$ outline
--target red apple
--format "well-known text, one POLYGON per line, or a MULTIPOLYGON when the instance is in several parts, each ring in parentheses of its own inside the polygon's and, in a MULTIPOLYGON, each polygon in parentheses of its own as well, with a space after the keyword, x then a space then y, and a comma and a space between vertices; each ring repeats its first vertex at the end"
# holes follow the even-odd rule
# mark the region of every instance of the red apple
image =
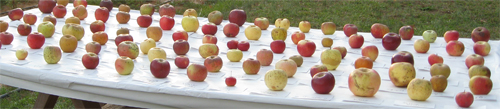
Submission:
POLYGON ((467 108, 470 107, 470 104, 471 106, 474 100, 474 96, 469 92, 464 92, 466 91, 458 93, 455 97, 455 100, 458 106, 467 108))
POLYGON ((98 42, 92 41, 94 42, 90 42, 85 45, 85 48, 86 52, 91 52, 97 54, 99 54, 101 50, 101 44, 98 43, 98 42))
POLYGON ((407 62, 412 64, 412 65, 414 64, 414 60, 413 55, 409 52, 405 51, 402 51, 398 52, 392 56, 391 60, 391 64, 398 62, 407 62))
POLYGON ((54 10, 53 9, 56 5, 56 1, 54 0, 39 0, 38 5, 39 10, 43 13, 50 13, 54 10))
POLYGON ((443 36, 446 42, 447 43, 452 40, 453 40, 457 41, 459 38, 459 32, 455 30, 448 30, 450 31, 446 31, 444 34, 444 36, 443 36))
POLYGON ((174 6, 173 6, 169 4, 164 4, 159 7, 159 12, 160 16, 162 16, 166 15, 171 17, 175 17, 176 12, 174 6))
POLYGON ((194 64, 190 64, 187 69, 187 75, 188 77, 191 81, 202 82, 205 80, 208 74, 207 69, 205 66, 198 64, 192 63, 194 64))
POLYGON ((447 43, 446 48, 447 53, 451 56, 461 56, 463 53, 465 48, 463 43, 459 41, 451 41, 447 43))
POLYGON ((58 5, 54 7, 53 10, 52 14, 57 18, 64 18, 65 14, 66 16, 67 11, 66 7, 63 5, 58 5))
POLYGON ((484 27, 478 27, 474 29, 471 34, 471 37, 474 42, 481 41, 483 41, 488 42, 490 38, 490 32, 484 27))
MULTIPOLYGON (((174 21, 173 17, 165 15, 163 15, 160 19, 159 24, 160 22, 160 27, 164 30, 171 30, 175 24, 175 19, 174 21)), ((160 10, 161 12, 161 7, 160 10)))
POLYGON ((181 56, 177 56, 174 61, 175 65, 179 68, 183 69, 188 67, 189 63, 190 63, 189 58, 184 55, 179 55, 181 56))
POLYGON ((262 66, 268 66, 272 63, 273 59, 273 52, 267 49, 262 49, 258 51, 256 55, 256 59, 259 61, 262 66))
POLYGON ((125 56, 130 58, 133 59, 137 58, 139 54, 139 48, 136 43, 135 43, 131 41, 124 41, 120 43, 117 48, 117 52, 119 55, 120 56, 125 56))
POLYGON ((314 53, 316 49, 316 47, 315 43, 309 40, 301 40, 297 45, 297 50, 300 55, 304 57, 311 57, 314 53))
POLYGON ((27 13, 29 14, 25 14, 23 17, 23 21, 28 24, 33 25, 35 24, 37 20, 37 16, 31 13, 27 13))
POLYGON ((20 8, 16 8, 11 10, 10 10, 8 14, 9 18, 13 21, 16 20, 20 20, 23 16, 24 14, 22 9, 20 8))
POLYGON ((137 18, 137 22, 140 27, 149 27, 151 25, 152 21, 152 17, 149 15, 142 15, 137 18))
POLYGON ((130 14, 128 12, 120 11, 116 14, 116 19, 119 24, 127 24, 130 19, 130 14))
POLYGON ((79 6, 80 5, 84 5, 82 6, 87 7, 87 1, 85 0, 74 0, 73 5, 75 7, 79 6))
POLYGON ((390 33, 385 34, 382 40, 382 44, 385 49, 388 50, 396 50, 399 46, 401 43, 401 38, 398 34, 390 32, 390 33))
POLYGON ((27 42, 29 47, 33 49, 39 49, 44 45, 45 41, 45 36, 44 38, 43 34, 36 32, 32 32, 34 33, 29 34, 27 38, 27 42))
POLYGON ((208 23, 202 26, 202 31, 205 35, 209 34, 210 35, 215 35, 217 31, 217 26, 213 23, 208 23))
POLYGON ((326 66, 324 65, 315 65, 311 67, 309 71, 312 78, 315 74, 316 74, 320 72, 327 72, 328 70, 326 66))
POLYGON ((133 41, 133 37, 129 34, 119 34, 115 39, 115 43, 117 47, 121 42, 126 41, 133 41))
POLYGON ((164 59, 160 58, 155 58, 152 62, 151 60, 150 66, 150 70, 153 76, 157 78, 166 78, 170 72, 170 65, 168 61, 164 59))
POLYGON ((228 23, 230 24, 226 24, 223 29, 224 34, 228 37, 236 37, 236 36, 239 32, 239 26, 237 24, 233 23, 228 23))
POLYGON ((283 53, 286 47, 286 45, 284 41, 282 40, 275 40, 271 42, 270 46, 271 50, 275 53, 283 53))
POLYGON ((12 34, 8 32, 1 32, 0 35, 0 45, 3 44, 3 45, 7 45, 11 44, 11 43, 13 40, 14 39, 13 34, 12 34))
POLYGON ((465 60, 465 65, 466 63, 467 68, 469 68, 474 65, 484 65, 485 60, 484 59, 481 55, 475 54, 470 54, 472 55, 468 55, 465 60))
POLYGON ((189 51, 190 47, 189 43, 185 40, 182 39, 175 41, 173 45, 173 49, 175 53, 175 54, 180 55, 184 55, 189 51))
POLYGON ((89 52, 85 54, 82 57, 82 63, 86 69, 94 69, 98 66, 99 62, 99 58, 98 55, 92 52, 89 52))
POLYGON ((91 32, 94 33, 98 32, 99 31, 104 31, 105 29, 105 25, 103 21, 99 20, 92 22, 89 27, 90 27, 91 32))
POLYGON ((261 64, 260 64, 259 60, 258 60, 251 58, 249 58, 243 62, 242 67, 245 73, 248 74, 252 75, 253 74, 257 74, 259 72, 261 64))
POLYGON ((473 47, 474 53, 478 54, 482 56, 487 56, 489 53, 491 48, 488 42, 482 41, 477 41, 474 45, 473 47))
POLYGON ((343 30, 346 36, 349 37, 354 34, 357 34, 358 30, 357 26, 353 24, 345 24, 343 28, 343 30))
POLYGON ((172 35, 172 39, 175 41, 182 39, 187 41, 188 40, 188 36, 187 32, 183 30, 181 30, 174 32, 172 35))
POLYGON ((364 37, 361 35, 356 34, 352 34, 349 38, 349 44, 351 48, 358 48, 362 47, 362 46, 364 43, 364 37))
POLYGON ((329 72, 321 72, 314 75, 311 81, 311 85, 314 91, 319 94, 326 94, 330 93, 333 89, 335 85, 335 79, 333 75, 329 72))
POLYGON ((238 47, 238 43, 240 43, 236 40, 231 40, 227 42, 227 45, 228 49, 237 49, 238 47))
POLYGON ((361 52, 362 56, 366 56, 373 60, 374 61, 376 60, 379 54, 378 48, 374 45, 369 45, 371 46, 367 46, 363 47, 361 52))
POLYGON ((216 37, 212 35, 204 35, 202 41, 203 44, 208 43, 213 44, 217 44, 217 37, 216 37))
MULTIPOLYGON (((97 8, 95 11, 95 18, 96 20, 100 20, 105 23, 108 19, 109 18, 109 14, 110 10, 109 10, 105 7, 99 7, 101 8, 97 8)), ((102 0, 104 1, 106 0, 102 0)))
POLYGON ((236 9, 234 9, 230 11, 228 18, 230 23, 234 23, 238 25, 238 26, 242 26, 245 23, 247 16, 244 10, 236 9))
POLYGON ((245 41, 240 41, 238 44, 237 48, 242 51, 249 51, 247 50, 251 47, 250 46, 249 42, 245 41))
POLYGON ((222 60, 219 56, 215 55, 213 55, 208 57, 207 57, 204 62, 204 66, 206 67, 207 71, 212 72, 219 72, 223 65, 223 61, 222 60))
POLYGON ((147 15, 152 16, 154 14, 155 10, 155 5, 154 5, 150 3, 146 3, 148 4, 143 4, 141 5, 139 11, 140 9, 140 14, 143 15, 147 15))
POLYGON ((72 9, 73 16, 74 16, 80 19, 80 20, 84 20, 88 15, 88 13, 85 6, 81 5, 74 7, 73 11, 72 9))
POLYGON ((294 44, 299 44, 297 43, 301 40, 304 40, 305 38, 305 34, 299 31, 295 31, 297 32, 292 33, 291 37, 292 41, 294 44))
POLYGON ((378 23, 376 23, 372 25, 371 28, 371 33, 374 38, 383 38, 385 34, 386 34, 390 32, 389 29, 386 25, 378 23))
POLYGON ((430 54, 428 57, 428 61, 431 66, 436 63, 443 63, 443 58, 442 57, 437 55, 438 54, 430 54))
POLYGON ((474 76, 470 79, 469 83, 469 87, 472 93, 476 95, 487 95, 492 90, 493 86, 492 80, 489 77, 485 76, 474 76))
POLYGON ((232 77, 227 77, 225 80, 226 85, 229 86, 235 86, 236 82, 237 82, 236 78, 232 77))
MULTIPOLYGON (((98 6, 107 8, 108 12, 112 12, 111 11, 113 8, 113 4, 112 0, 101 0, 100 5, 98 6)), ((107 22, 105 20, 102 21, 107 22)))
POLYGON ((399 30, 399 34, 403 40, 411 40, 411 38, 412 38, 414 34, 414 30, 412 26, 408 25, 406 26, 402 26, 399 30))
POLYGON ((347 49, 345 47, 341 46, 336 46, 338 47, 334 47, 331 49, 335 49, 339 51, 340 51, 341 55, 342 55, 342 59, 344 59, 344 57, 345 57, 347 53, 347 49))

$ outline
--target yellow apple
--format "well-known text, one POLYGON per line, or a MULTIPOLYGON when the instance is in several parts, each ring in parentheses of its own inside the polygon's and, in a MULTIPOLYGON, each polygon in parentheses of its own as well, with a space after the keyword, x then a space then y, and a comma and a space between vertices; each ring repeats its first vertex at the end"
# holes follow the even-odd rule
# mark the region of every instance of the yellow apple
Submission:
POLYGON ((338 50, 334 49, 327 49, 325 50, 321 53, 321 60, 322 64, 323 64, 328 67, 326 68, 329 70, 334 70, 338 67, 341 62, 342 58, 342 54, 338 50))
POLYGON ((150 38, 149 38, 147 39, 146 39, 142 42, 140 44, 140 49, 144 54, 148 54, 149 50, 154 47, 156 47, 156 43, 154 39, 150 38))
POLYGON ((148 54, 148 58, 150 62, 157 58, 166 59, 167 54, 166 53, 162 48, 154 47, 150 49, 149 48, 148 54))

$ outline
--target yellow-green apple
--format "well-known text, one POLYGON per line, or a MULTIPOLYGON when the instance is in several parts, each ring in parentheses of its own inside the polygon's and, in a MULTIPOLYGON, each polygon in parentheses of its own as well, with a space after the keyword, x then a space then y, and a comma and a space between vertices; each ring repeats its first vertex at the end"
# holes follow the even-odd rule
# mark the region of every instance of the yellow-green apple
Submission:
POLYGON ((78 24, 68 23, 70 24, 65 24, 62 29, 62 34, 65 35, 72 35, 76 37, 78 39, 76 40, 81 40, 84 36, 85 32, 84 28, 78 24))
POLYGON ((311 67, 309 71, 309 72, 312 78, 315 74, 316 74, 320 72, 327 72, 328 71, 327 66, 323 65, 315 65, 311 67))
POLYGON ((166 30, 171 30, 175 24, 175 20, 173 19, 174 18, 166 15, 165 15, 161 17, 159 22, 160 24, 161 29, 166 30))
POLYGON ((261 34, 261 30, 258 26, 254 25, 252 25, 248 26, 245 30, 245 35, 248 40, 259 40, 259 37, 260 39, 262 32, 261 34))
POLYGON ((463 91, 465 92, 460 92, 455 96, 455 100, 458 106, 461 107, 467 108, 470 107, 470 104, 471 106, 474 100, 474 96, 469 92, 467 92, 463 91))
POLYGON ((88 15, 87 11, 85 6, 81 5, 83 6, 77 6, 72 10, 73 16, 77 17, 81 20, 84 20, 88 15))
POLYGON ((363 47, 361 52, 362 56, 366 56, 373 60, 374 61, 376 60, 379 54, 378 48, 374 45, 371 45, 363 47))
POLYGON ((437 33, 433 30, 427 30, 422 33, 423 39, 431 43, 434 43, 437 38, 437 33))
POLYGON ((32 27, 28 24, 19 24, 17 28, 18 33, 22 36, 25 36, 30 34, 32 30, 32 27))
POLYGON ((325 47, 331 47, 333 43, 333 39, 326 37, 322 39, 322 46, 325 47))
POLYGON ((339 50, 335 49, 327 49, 325 50, 321 53, 321 63, 326 66, 327 66, 328 71, 329 70, 334 70, 338 67, 341 62, 342 58, 342 56, 339 50))
POLYGON ((232 77, 227 77, 225 80, 226 85, 229 86, 235 86, 236 82, 237 82, 236 78, 231 76, 232 77))
POLYGON ((96 54, 99 54, 101 50, 101 46, 98 42, 92 41, 94 42, 90 42, 85 45, 85 50, 88 52, 92 52, 96 54))
POLYGON ((474 66, 470 67, 468 73, 470 78, 472 78, 474 76, 485 76, 489 77, 491 76, 491 72, 489 68, 483 65, 472 65, 474 66))
POLYGON ((238 47, 238 43, 240 43, 236 40, 231 40, 227 42, 227 45, 228 49, 237 49, 238 47))
POLYGON ((311 80, 311 85, 314 91, 319 94, 326 94, 330 93, 333 89, 335 85, 335 79, 334 75, 329 72, 320 72, 313 76, 313 78, 311 80))
POLYGON ((268 66, 272 63, 273 59, 273 52, 270 50, 266 49, 262 49, 258 51, 256 55, 256 59, 259 61, 262 66, 268 66))
POLYGON ((409 84, 411 80, 415 78, 416 74, 414 67, 411 63, 405 62, 398 62, 392 64, 389 69, 389 77, 391 81, 395 86, 400 87, 405 87, 409 84))
POLYGON ((202 82, 205 80, 208 74, 207 69, 205 66, 198 64, 192 63, 194 64, 190 64, 187 69, 187 75, 188 77, 191 81, 202 82))
POLYGON ((243 55, 242 51, 238 49, 230 49, 227 53, 227 57, 230 62, 238 62, 242 59, 243 55))
POLYGON ((46 21, 41 23, 40 23, 37 28, 38 32, 39 32, 44 35, 44 37, 48 38, 52 37, 55 31, 55 27, 54 24, 50 23, 52 22, 46 21))
POLYGON ((115 39, 115 43, 117 47, 121 42, 126 41, 133 41, 133 37, 129 34, 119 34, 115 39))
POLYGON ((0 20, 0 32, 5 32, 8 28, 9 24, 6 22, 2 20, 0 20))
POLYGON ((385 49, 388 50, 396 50, 399 46, 401 43, 401 38, 398 34, 390 32, 386 34, 385 34, 382 40, 382 44, 385 49))
POLYGON ((447 43, 446 48, 447 53, 451 56, 461 56, 463 53, 465 48, 463 43, 459 41, 451 41, 447 43))
POLYGON ((65 6, 63 5, 58 5, 54 7, 53 10, 52 14, 57 18, 64 18, 67 12, 67 10, 65 6))
POLYGON ((371 33, 374 38, 383 38, 385 34, 389 33, 390 32, 389 28, 385 25, 380 23, 376 23, 372 25, 371 28, 371 33))
POLYGON ((60 47, 63 52, 74 52, 76 49, 78 44, 78 40, 74 36, 70 35, 64 35, 60 38, 59 43, 60 47))
POLYGON ((172 38, 175 42, 176 41, 181 39, 187 41, 188 40, 188 36, 187 32, 183 30, 180 30, 175 32, 172 34, 172 38))
POLYGON ((150 70, 153 76, 157 78, 166 78, 170 72, 170 65, 168 61, 164 59, 158 58, 157 58, 152 61, 151 60, 150 66, 150 70))
POLYGON ((292 60, 296 63, 297 67, 300 67, 303 63, 303 57, 299 55, 294 55, 288 58, 292 60))
POLYGON ((271 42, 270 45, 270 49, 275 53, 283 53, 286 47, 286 43, 282 40, 275 40, 271 42))
POLYGON ((373 67, 373 62, 369 57, 363 56, 358 58, 357 58, 354 63, 355 70, 356 69, 361 68, 365 68, 372 69, 373 67))
POLYGON ((474 65, 484 65, 484 59, 481 55, 475 54, 470 54, 472 55, 468 55, 465 60, 465 63, 468 68, 469 68, 474 65))
POLYGON ((204 62, 204 66, 206 67, 208 72, 219 72, 223 65, 223 61, 222 60, 219 56, 213 55, 208 57, 207 57, 204 62))
POLYGON ((199 49, 199 54, 200 54, 202 58, 206 58, 206 57, 214 55, 218 55, 219 51, 219 49, 217 45, 213 44, 204 44, 200 46, 199 49))
POLYGON ((430 54, 428 57, 428 61, 431 66, 436 63, 443 63, 443 61, 444 61, 442 57, 437 55, 438 54, 430 54))
POLYGON ((288 59, 282 59, 277 62, 276 61, 275 68, 276 69, 280 69, 284 71, 285 71, 289 78, 290 77, 294 77, 292 76, 296 73, 297 69, 297 65, 294 60, 288 59))
POLYGON ((281 40, 285 41, 287 37, 287 30, 285 28, 281 27, 278 27, 274 28, 271 32, 271 36, 273 40, 281 40))
POLYGON ((245 22, 247 18, 246 12, 244 10, 238 9, 235 9, 231 10, 229 14, 228 19, 230 23, 234 23, 238 25, 238 26, 242 26, 245 22))
POLYGON ((166 15, 171 17, 175 17, 175 11, 176 13, 174 6, 173 6, 169 4, 164 4, 160 6, 159 7, 158 14, 159 12, 160 16, 162 16, 166 15))
POLYGON ((74 0, 73 2, 73 6, 76 7, 80 5, 84 5, 82 6, 87 7, 87 1, 85 0, 74 0))
POLYGON ((430 74, 431 76, 442 75, 446 77, 447 78, 448 78, 451 72, 451 70, 449 66, 445 64, 441 63, 436 63, 432 65, 430 69, 430 74))
POLYGON ((293 33, 292 32, 291 39, 294 44, 299 44, 297 43, 301 40, 304 40, 305 38, 305 34, 299 31, 297 31, 293 33))
POLYGON ((25 60, 28 55, 28 51, 24 49, 18 49, 20 50, 16 50, 16 58, 19 60, 25 60))
POLYGON ((77 24, 81 24, 80 19, 78 17, 72 16, 73 17, 66 18, 65 23, 65 24, 72 23, 77 24))
POLYGON ((117 72, 121 75, 127 75, 131 74, 134 68, 134 61, 130 58, 125 56, 122 56, 118 57, 115 61, 115 68, 117 72))
POLYGON ((140 49, 144 54, 148 54, 149 50, 154 47, 156 47, 156 43, 154 39, 150 38, 149 38, 147 39, 146 39, 142 42, 140 44, 140 49))
MULTIPOLYGON (((255 18, 254 21, 254 25, 258 26, 261 30, 267 30, 267 29, 269 26, 269 20, 265 17, 258 17, 260 18, 255 18)), ((300 25, 299 26, 300 28, 300 25)))
POLYGON ((342 59, 346 56, 347 52, 347 49, 345 47, 341 46, 336 46, 338 47, 334 47, 331 49, 336 49, 337 50, 341 53, 342 59))
POLYGON ((142 15, 138 17, 137 20, 137 24, 141 27, 149 27, 151 25, 152 21, 152 17, 149 15, 142 15))
POLYGON ((175 41, 173 45, 173 50, 175 54, 180 55, 184 55, 189 51, 190 47, 189 43, 185 40, 181 39, 176 41, 175 41))
POLYGON ((412 80, 411 80, 409 84, 408 83, 407 91, 408 95, 410 98, 410 99, 418 101, 424 101, 428 98, 429 98, 432 93, 432 86, 430 81, 423 79, 416 78, 412 80))
POLYGON ((24 14, 22 9, 20 8, 16 8, 11 10, 10 10, 8 14, 9 18, 13 21, 16 20, 20 20, 23 16, 24 14))
POLYGON ((446 42, 447 43, 452 40, 456 40, 455 41, 459 39, 459 32, 455 30, 448 30, 450 31, 446 31, 443 36, 446 42))
POLYGON ((43 46, 45 42, 45 38, 42 34, 37 32, 34 32, 30 34, 27 37, 27 41, 26 41, 29 47, 33 49, 39 49, 43 46))
MULTIPOLYGON (((111 11, 113 8, 113 2, 110 0, 101 0, 100 4, 99 5, 100 7, 104 7, 109 11, 107 12, 111 12, 111 11)), ((104 22, 106 22, 105 20, 104 22)))
POLYGON ((212 35, 204 35, 202 39, 202 43, 205 44, 205 43, 212 44, 217 44, 217 37, 212 35))
POLYGON ((399 34, 403 40, 411 40, 411 38, 412 38, 414 34, 414 30, 412 26, 408 25, 404 26, 402 26, 399 30, 399 34))
POLYGON ((191 9, 186 9, 183 14, 183 16, 192 16, 197 17, 198 15, 198 14, 195 9, 189 8, 191 9))
POLYGON ((130 12, 130 6, 126 4, 120 4, 118 8, 120 10, 118 11, 128 12, 126 13, 130 12))
POLYGON ((357 26, 353 24, 345 24, 343 28, 344 34, 348 37, 352 36, 353 34, 357 34, 358 30, 357 26))
POLYGON ((306 33, 308 33, 310 31, 311 27, 311 25, 309 21, 301 21, 300 23, 299 21, 299 26, 298 26, 301 32, 306 33))
POLYGON ((409 52, 405 51, 401 51, 396 53, 392 56, 391 60, 391 64, 398 62, 407 62, 412 64, 412 65, 414 64, 414 60, 413 55, 409 52))
POLYGON ((352 34, 349 38, 349 42, 348 42, 351 48, 358 48, 362 47, 362 46, 364 43, 364 37, 362 35, 356 34, 352 34))
POLYGON ((372 69, 366 68, 360 68, 355 70, 349 74, 348 81, 348 85, 350 90, 354 95, 364 97, 371 97, 375 95, 378 91, 381 83, 381 79, 377 71, 372 69))
POLYGON ((99 31, 105 31, 105 26, 104 22, 100 20, 95 20, 97 21, 92 22, 89 27, 90 27, 91 32, 94 33, 98 32, 99 31))
POLYGON ((163 33, 162 29, 160 27, 156 26, 150 26, 152 27, 148 27, 146 31, 146 34, 148 38, 150 38, 154 39, 154 41, 158 42, 162 37, 163 33))
POLYGON ((321 29, 324 35, 330 35, 334 34, 336 30, 336 26, 335 23, 331 22, 324 22, 323 24, 322 22, 321 29))
POLYGON ((39 0, 38 5, 39 10, 43 13, 50 13, 54 10, 52 10, 56 5, 56 1, 54 0, 39 0))
POLYGON ((275 22, 275 26, 285 28, 285 30, 289 30, 288 29, 290 26, 290 21, 286 18, 278 18, 275 22))
POLYGON ((189 58, 184 55, 179 55, 181 56, 177 56, 174 61, 174 62, 177 67, 182 69, 187 68, 190 62, 189 63, 189 58))
POLYGON ((192 16, 191 15, 187 16, 184 16, 181 22, 181 24, 183 28, 186 32, 194 32, 198 30, 199 26, 199 22, 196 16, 192 16))
POLYGON ((491 48, 490 47, 489 43, 484 41, 477 41, 474 45, 473 47, 474 53, 478 54, 482 56, 487 56, 489 53, 491 48))
POLYGON ((46 46, 43 51, 43 55, 44 59, 46 62, 46 63, 51 64, 56 64, 60 61, 62 53, 60 48, 58 46, 48 45, 50 46, 46 46))
POLYGON ((116 34, 117 36, 121 34, 129 34, 129 29, 127 28, 121 27, 121 28, 117 30, 116 34))
POLYGON ((206 23, 208 24, 204 24, 201 29, 203 33, 203 34, 208 35, 215 35, 217 31, 218 30, 216 25, 213 23, 206 23))
POLYGON ((274 69, 267 71, 264 78, 264 81, 266 85, 270 90, 275 91, 279 91, 283 90, 286 86, 288 81, 288 77, 286 72, 280 69, 274 69))
POLYGON ((37 19, 36 15, 35 15, 31 13, 27 13, 29 14, 25 14, 23 17, 23 21, 28 24, 30 25, 34 25, 36 23, 37 19))
POLYGON ((491 79, 489 77, 485 76, 474 76, 470 79, 469 83, 469 87, 472 93, 476 95, 485 95, 489 94, 489 93, 492 89, 493 84, 491 79))
POLYGON ((109 14, 110 10, 109 10, 105 7, 101 7, 96 9, 94 14, 96 20, 101 20, 102 22, 106 22, 108 20, 109 16, 109 14))
POLYGON ((69 2, 69 0, 56 0, 57 4, 60 5, 66 6, 69 2))
POLYGON ((12 42, 14 38, 13 34, 12 34, 8 32, 1 32, 0 35, 0 44, 7 45, 11 44, 11 42, 12 42))
POLYGON ((149 49, 148 54, 148 58, 150 62, 154 60, 155 59, 159 58, 162 59, 168 59, 166 58, 167 56, 167 55, 165 51, 161 48, 157 47, 152 47, 154 48, 149 49))
POLYGON ((117 53, 118 51, 119 56, 125 56, 130 58, 133 59, 137 58, 137 57, 139 54, 139 48, 134 42, 130 41, 124 41, 120 43, 117 48, 117 53))
POLYGON ((242 67, 245 73, 248 74, 253 75, 258 73, 260 69, 261 64, 260 64, 259 60, 253 59, 254 58, 249 58, 243 62, 242 67))
POLYGON ((56 25, 57 21, 57 19, 53 16, 49 15, 44 17, 42 22, 49 21, 52 23, 54 24, 52 25, 56 25))
POLYGON ((142 4, 140 7, 140 14, 143 15, 147 15, 152 16, 154 14, 155 10, 155 6, 153 4, 147 3, 149 4, 142 4))
POLYGON ((119 24, 127 24, 130 19, 130 14, 128 12, 120 11, 116 14, 116 19, 119 24))
POLYGON ((102 31, 98 31, 100 32, 97 32, 92 35, 92 41, 98 42, 100 45, 104 45, 106 44, 108 40, 108 36, 106 32, 102 31))
POLYGON ((472 31, 471 36, 472 40, 475 42, 479 41, 483 41, 488 42, 490 38, 490 34, 489 30, 488 30, 484 27, 477 27, 472 31))
POLYGON ((223 33, 224 33, 226 37, 236 37, 236 36, 239 32, 239 28, 237 24, 233 23, 229 23, 225 25, 223 29, 223 33))
POLYGON ((216 10, 211 12, 210 12, 207 17, 209 22, 214 23, 216 25, 220 25, 223 20, 223 16, 221 12, 216 10))
POLYGON ((443 92, 447 87, 448 82, 447 81, 447 77, 446 77, 442 75, 434 75, 430 80, 432 87, 432 89, 436 92, 443 92))
POLYGON ((430 43, 427 41, 422 39, 419 39, 415 40, 414 44, 414 48, 417 53, 427 53, 427 51, 428 51, 430 47, 430 43))
POLYGON ((98 55, 92 52, 89 52, 85 54, 82 57, 82 62, 83 66, 87 69, 94 69, 98 66, 99 62, 99 58, 98 55))
POLYGON ((311 57, 314 53, 316 49, 316 46, 314 42, 309 40, 302 40, 298 42, 297 46, 297 50, 300 55, 304 57, 311 57))

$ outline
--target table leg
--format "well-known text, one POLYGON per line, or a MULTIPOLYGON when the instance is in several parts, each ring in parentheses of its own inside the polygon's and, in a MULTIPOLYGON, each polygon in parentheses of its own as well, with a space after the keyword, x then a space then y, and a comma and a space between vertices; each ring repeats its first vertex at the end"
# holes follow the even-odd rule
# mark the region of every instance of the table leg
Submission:
POLYGON ((54 107, 56 103, 57 102, 58 96, 46 94, 47 93, 40 93, 40 91, 34 105, 34 108, 54 108, 54 107))
POLYGON ((77 108, 101 108, 101 105, 99 103, 95 102, 82 100, 76 99, 72 99, 72 101, 75 107, 75 108, 79 109, 77 108))

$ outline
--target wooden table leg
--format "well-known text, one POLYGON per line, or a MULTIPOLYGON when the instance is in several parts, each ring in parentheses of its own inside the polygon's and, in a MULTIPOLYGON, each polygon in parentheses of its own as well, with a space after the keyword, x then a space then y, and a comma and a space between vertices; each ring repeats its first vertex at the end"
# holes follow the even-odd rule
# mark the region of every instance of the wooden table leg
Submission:
POLYGON ((101 107, 101 105, 97 102, 88 101, 76 99, 72 99, 73 105, 74 103, 75 108, 91 108, 95 109, 93 108, 98 108, 100 109, 101 107))
POLYGON ((51 95, 47 94, 39 92, 39 93, 34 105, 34 108, 54 108, 54 107, 57 101, 58 97, 59 96, 51 95))

